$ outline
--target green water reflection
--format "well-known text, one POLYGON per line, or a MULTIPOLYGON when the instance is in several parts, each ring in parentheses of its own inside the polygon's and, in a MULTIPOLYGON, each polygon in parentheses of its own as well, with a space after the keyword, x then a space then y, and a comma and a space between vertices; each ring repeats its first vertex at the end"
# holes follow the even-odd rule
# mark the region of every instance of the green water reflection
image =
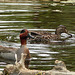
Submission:
MULTIPOLYGON (((54 61, 57 59, 64 61, 66 64, 68 69, 74 71, 75 71, 75 62, 74 64, 75 58, 74 60, 75 54, 75 34, 74 36, 75 32, 75 5, 69 4, 54 3, 50 2, 31 1, 32 2, 18 3, 0 3, 0 41, 1 41, 0 45, 3 45, 16 47, 20 47, 19 33, 21 29, 30 29, 34 30, 39 29, 54 29, 59 25, 65 25, 70 33, 73 34, 73 37, 64 41, 60 42, 61 41, 53 41, 52 43, 48 44, 28 44, 28 49, 29 47, 30 51, 32 58, 30 65, 30 68, 33 69, 38 69, 47 70, 52 69, 54 65, 54 61), (4 41, 6 42, 3 42, 4 41)), ((54 33, 55 32, 51 31, 52 32, 54 33)))

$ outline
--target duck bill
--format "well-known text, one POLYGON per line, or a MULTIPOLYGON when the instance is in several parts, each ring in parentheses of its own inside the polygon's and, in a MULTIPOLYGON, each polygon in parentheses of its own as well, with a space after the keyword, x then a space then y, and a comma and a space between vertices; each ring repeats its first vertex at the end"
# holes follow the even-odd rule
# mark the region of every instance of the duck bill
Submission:
POLYGON ((67 34, 68 34, 71 39, 72 35, 73 34, 71 34, 66 30, 65 30, 67 34))
POLYGON ((70 39, 72 36, 72 34, 68 33, 70 39))
POLYGON ((34 38, 29 32, 28 37, 29 38, 35 39, 34 38))

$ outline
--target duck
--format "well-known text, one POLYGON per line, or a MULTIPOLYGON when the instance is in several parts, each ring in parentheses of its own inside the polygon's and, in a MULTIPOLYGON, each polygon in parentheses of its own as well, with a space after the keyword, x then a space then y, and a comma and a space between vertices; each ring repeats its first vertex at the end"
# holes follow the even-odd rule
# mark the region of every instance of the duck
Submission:
POLYGON ((34 37, 36 38, 31 41, 37 41, 40 42, 38 41, 44 42, 45 41, 49 42, 51 40, 60 40, 61 38, 61 34, 64 33, 68 34, 69 36, 66 38, 71 38, 72 36, 68 31, 66 27, 64 25, 60 25, 56 28, 55 33, 56 34, 51 34, 51 33, 47 31, 48 32, 43 31, 39 32, 40 31, 36 31, 34 32, 30 31, 31 35, 36 36, 34 37))
POLYGON ((26 29, 22 29, 24 30, 21 30, 20 34, 20 38, 21 46, 19 49, 13 48, 9 48, 0 46, 0 57, 4 59, 14 61, 15 62, 16 61, 15 56, 16 53, 17 57, 17 61, 19 62, 21 58, 21 53, 22 53, 26 54, 25 65, 26 68, 29 68, 29 64, 31 56, 29 50, 29 48, 28 50, 26 43, 27 45, 27 38, 34 38, 28 33, 30 32, 26 29))

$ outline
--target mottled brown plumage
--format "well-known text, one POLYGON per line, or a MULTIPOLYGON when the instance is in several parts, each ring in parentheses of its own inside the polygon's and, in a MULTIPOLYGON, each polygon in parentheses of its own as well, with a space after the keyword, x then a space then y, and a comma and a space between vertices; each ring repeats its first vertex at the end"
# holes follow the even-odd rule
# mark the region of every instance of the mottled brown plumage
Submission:
POLYGON ((48 32, 42 31, 38 32, 40 31, 31 32, 31 35, 35 36, 34 42, 35 41, 41 41, 42 42, 52 40, 57 40, 61 39, 61 33, 66 33, 71 36, 68 37, 68 38, 73 36, 67 32, 69 31, 67 30, 65 26, 61 25, 57 27, 55 33, 56 34, 51 34, 51 33, 47 31, 48 32))

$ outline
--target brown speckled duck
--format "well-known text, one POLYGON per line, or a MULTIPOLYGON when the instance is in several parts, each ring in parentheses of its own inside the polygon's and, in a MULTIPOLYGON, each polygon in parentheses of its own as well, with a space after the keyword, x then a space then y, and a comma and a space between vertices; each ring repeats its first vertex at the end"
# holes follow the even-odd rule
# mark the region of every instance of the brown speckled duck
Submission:
POLYGON ((68 31, 64 25, 59 25, 56 29, 55 34, 51 34, 50 32, 41 31, 40 33, 39 31, 31 32, 31 35, 35 36, 35 39, 33 40, 38 41, 46 41, 53 40, 57 40, 61 39, 61 34, 64 33, 68 34, 70 36, 68 38, 72 37, 72 35, 68 33, 68 31))

